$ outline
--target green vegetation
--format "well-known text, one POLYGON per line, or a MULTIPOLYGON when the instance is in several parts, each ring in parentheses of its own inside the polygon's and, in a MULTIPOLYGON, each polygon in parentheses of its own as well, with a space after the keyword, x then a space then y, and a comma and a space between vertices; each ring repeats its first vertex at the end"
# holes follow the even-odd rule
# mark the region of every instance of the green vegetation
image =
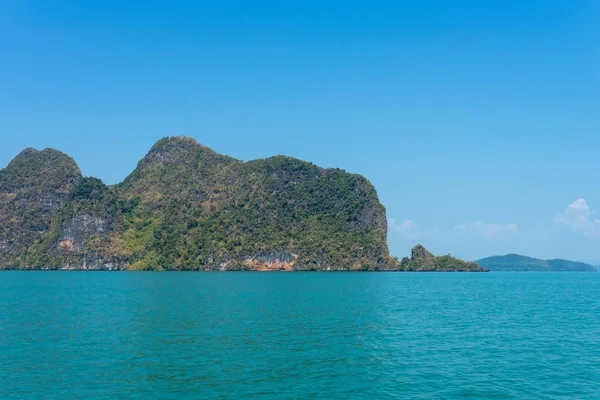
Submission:
POLYGON ((124 244, 137 258, 131 266, 138 269, 157 268, 182 269, 206 268, 213 269, 245 269, 245 260, 293 259, 294 269, 396 269, 396 262, 389 257, 386 242, 386 224, 385 213, 371 184, 363 177, 332 169, 327 170, 297 159, 281 156, 244 163, 217 153, 188 139, 169 138, 159 141, 141 161, 136 170, 116 189, 127 204, 136 204, 128 209, 124 244))
POLYGON ((425 261, 411 260, 402 264, 389 256, 386 239, 387 225, 385 211, 372 184, 363 177, 336 169, 324 169, 310 163, 284 156, 244 162, 219 154, 189 138, 173 137, 160 140, 138 164, 136 169, 120 184, 109 188, 96 178, 83 178, 74 161, 56 150, 26 150, 0 172, 0 268, 190 270, 477 270, 472 266, 447 256, 425 261))
POLYGON ((477 261, 480 265, 487 268, 492 271, 583 271, 594 272, 595 268, 588 264, 558 259, 547 260, 543 260, 515 254, 509 254, 502 256, 494 256, 485 258, 477 261))
POLYGON ((57 150, 47 149, 40 151, 29 148, 22 152, 5 168, 0 171, 0 267, 16 267, 25 265, 31 247, 43 239, 49 230, 56 211, 60 209, 68 199, 72 190, 81 179, 81 173, 74 160, 57 150))
POLYGON ((174 137, 160 140, 139 163, 136 169, 119 185, 108 187, 96 178, 83 178, 73 160, 56 150, 26 150, 0 173, 0 210, 4 211, 0 223, 0 268, 54 268, 207 269, 310 269, 357 270, 398 269, 398 262, 389 256, 386 241, 387 227, 384 208, 379 202, 374 188, 365 178, 336 169, 322 169, 310 163, 284 156, 244 162, 219 154, 188 138, 174 137), (44 208, 44 202, 52 200, 52 207, 44 208))
POLYGON ((488 271, 484 268, 481 268, 477 263, 460 260, 455 258, 450 255, 438 256, 434 256, 421 245, 416 245, 412 249, 410 258, 406 257, 401 260, 401 269, 407 271, 453 271, 476 272, 481 272, 488 271))
POLYGON ((121 246, 120 234, 123 230, 123 218, 116 193, 96 178, 83 178, 73 188, 62 206, 55 211, 49 228, 40 240, 31 245, 21 264, 28 267, 37 268, 41 267, 55 269, 68 266, 74 268, 111 269, 120 267, 121 260, 126 255, 121 246))

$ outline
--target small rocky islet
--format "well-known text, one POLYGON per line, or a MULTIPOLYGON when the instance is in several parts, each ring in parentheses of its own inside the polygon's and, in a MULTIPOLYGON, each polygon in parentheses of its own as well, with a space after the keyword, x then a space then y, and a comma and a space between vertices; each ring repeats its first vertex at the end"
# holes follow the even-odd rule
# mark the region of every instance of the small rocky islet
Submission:
POLYGON ((156 143, 128 177, 118 185, 108 186, 97 178, 83 177, 75 160, 55 149, 25 149, 0 172, 0 269, 175 270, 323 270, 346 271, 485 271, 475 263, 462 261, 448 255, 435 257, 420 245, 414 247, 410 258, 397 259, 390 256, 387 244, 387 220, 384 206, 380 203, 374 187, 365 177, 336 169, 326 169, 285 155, 245 162, 216 152, 188 137, 168 137, 156 143))

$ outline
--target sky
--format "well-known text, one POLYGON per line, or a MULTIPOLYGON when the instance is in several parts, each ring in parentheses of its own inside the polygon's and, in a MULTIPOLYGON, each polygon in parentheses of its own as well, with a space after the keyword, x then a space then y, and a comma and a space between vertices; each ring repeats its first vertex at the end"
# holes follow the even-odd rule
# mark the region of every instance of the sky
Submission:
POLYGON ((54 147, 74 157, 85 175, 99 177, 109 185, 122 181, 158 138, 177 135, 189 136, 219 152, 244 160, 283 154, 364 175, 374 184, 388 213, 388 241, 392 255, 403 257, 419 242, 434 252, 473 260, 495 254, 518 253, 543 258, 560 258, 600 262, 600 3, 594 0, 462 1, 246 1, 56 1, 0 0, 0 168, 26 147, 54 147))

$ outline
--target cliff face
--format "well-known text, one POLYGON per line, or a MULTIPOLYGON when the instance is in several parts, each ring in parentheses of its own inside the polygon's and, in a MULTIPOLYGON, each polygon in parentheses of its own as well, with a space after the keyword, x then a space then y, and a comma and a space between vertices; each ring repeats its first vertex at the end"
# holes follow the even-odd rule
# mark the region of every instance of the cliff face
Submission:
POLYGON ((22 266, 32 268, 65 269, 125 269, 124 263, 125 255, 120 245, 124 222, 117 197, 114 191, 95 178, 82 178, 72 190, 62 206, 54 213, 50 227, 46 235, 29 249, 28 254, 22 266))
POLYGON ((401 266, 389 256, 386 240, 387 225, 384 207, 379 202, 375 189, 364 177, 335 169, 322 169, 310 163, 284 156, 244 162, 219 154, 189 138, 175 137, 160 140, 139 163, 136 169, 119 185, 108 187, 95 178, 83 178, 73 160, 55 150, 26 150, 0 172, 0 268, 177 269, 230 270, 395 270, 401 266))
POLYGON ((63 206, 68 199, 72 191, 82 178, 81 173, 73 159, 58 151, 51 149, 40 151, 28 148, 23 151, 5 168, 0 171, 0 266, 20 266, 24 264, 30 248, 48 235, 51 228, 53 217, 63 206))

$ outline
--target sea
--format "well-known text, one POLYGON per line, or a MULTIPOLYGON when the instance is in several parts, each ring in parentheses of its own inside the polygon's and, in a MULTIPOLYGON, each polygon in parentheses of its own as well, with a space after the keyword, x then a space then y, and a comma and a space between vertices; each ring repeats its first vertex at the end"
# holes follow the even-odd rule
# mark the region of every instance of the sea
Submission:
POLYGON ((524 272, 484 273, 343 273, 310 272, 274 273, 242 272, 100 272, 4 271, 0 273, 0 399, 482 399, 600 399, 600 273, 528 273, 524 272))

